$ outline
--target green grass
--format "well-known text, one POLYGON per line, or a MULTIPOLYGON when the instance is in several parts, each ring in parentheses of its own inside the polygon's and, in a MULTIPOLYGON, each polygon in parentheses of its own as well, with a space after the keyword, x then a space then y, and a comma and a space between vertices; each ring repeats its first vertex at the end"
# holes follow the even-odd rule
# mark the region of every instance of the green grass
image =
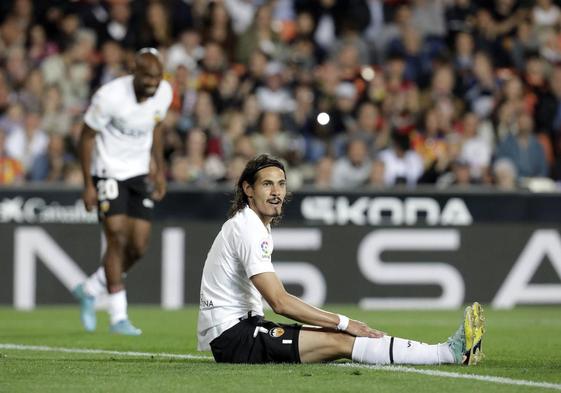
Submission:
MULTIPOLYGON (((149 392, 244 392, 258 390, 262 392, 381 392, 414 389, 415 393, 456 391, 507 392, 555 391, 547 388, 501 384, 490 382, 358 367, 340 367, 330 364, 308 365, 219 365, 208 359, 188 360, 157 356, 138 357, 118 354, 93 354, 22 350, 0 348, 0 392, 149 392)), ((78 307, 44 307, 31 312, 18 312, 8 308, 0 308, 0 344, 7 343, 56 347, 202 355, 196 352, 196 310, 192 308, 171 312, 149 307, 131 307, 129 314, 134 323, 144 330, 142 337, 122 337, 108 334, 106 314, 100 312, 97 332, 89 334, 82 331, 78 319, 78 307)), ((536 307, 503 311, 487 310, 488 333, 484 342, 486 360, 475 367, 461 367, 452 365, 415 367, 417 369, 504 377, 519 380, 554 383, 561 391, 561 307, 536 307)), ((365 311, 352 307, 334 306, 329 309, 351 316, 394 335, 429 342, 441 342, 454 331, 461 318, 461 311, 365 311)))

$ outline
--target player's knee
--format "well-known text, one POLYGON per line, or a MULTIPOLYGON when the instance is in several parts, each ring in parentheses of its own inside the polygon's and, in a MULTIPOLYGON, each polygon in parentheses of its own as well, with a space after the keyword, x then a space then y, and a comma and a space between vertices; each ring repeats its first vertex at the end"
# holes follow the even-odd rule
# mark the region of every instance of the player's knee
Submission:
POLYGON ((348 357, 352 353, 352 349, 354 342, 354 337, 346 333, 340 332, 341 333, 332 334, 331 337, 333 346, 341 357, 348 357))
POLYGON ((132 261, 136 261, 145 255, 147 247, 144 245, 136 244, 132 244, 127 247, 127 255, 129 260, 132 261))
POLYGON ((125 252, 127 245, 127 237, 125 233, 120 231, 116 231, 114 232, 108 233, 106 237, 107 241, 107 247, 120 252, 125 252))

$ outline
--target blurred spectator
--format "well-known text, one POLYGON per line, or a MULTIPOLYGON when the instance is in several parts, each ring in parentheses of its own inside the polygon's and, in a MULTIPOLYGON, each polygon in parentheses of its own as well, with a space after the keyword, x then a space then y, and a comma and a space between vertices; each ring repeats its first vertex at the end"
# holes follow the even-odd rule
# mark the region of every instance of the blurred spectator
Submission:
POLYGON ((6 148, 6 133, 4 129, 0 128, 0 186, 5 185, 9 185, 22 183, 24 179, 25 172, 23 166, 20 161, 8 155, 6 148))
POLYGON ((510 191, 517 189, 517 173, 515 165, 509 159, 505 158, 497 159, 493 165, 493 173, 495 181, 496 187, 501 190, 510 191))
POLYGON ((172 43, 172 25, 169 23, 170 17, 168 9, 163 1, 149 1, 145 11, 144 25, 140 28, 139 39, 139 46, 144 47, 152 47, 157 48, 170 46, 172 43))
POLYGON ((275 112, 263 112, 260 122, 259 132, 252 134, 252 144, 258 152, 272 155, 281 158, 286 158, 291 145, 291 139, 294 138, 289 132, 282 129, 282 122, 279 114, 275 112))
POLYGON ((421 157, 413 150, 411 150, 408 136, 394 131, 392 138, 392 143, 391 147, 381 151, 378 157, 384 164, 384 178, 386 186, 393 186, 399 184, 404 184, 410 186, 415 186, 423 173, 423 163, 421 157))
POLYGON ((64 110, 64 104, 60 90, 57 85, 52 85, 45 90, 42 103, 43 115, 41 126, 41 128, 49 134, 67 135, 69 132, 71 120, 70 114, 64 110))
POLYGON ((249 28, 239 35, 236 45, 235 59, 241 63, 247 63, 251 54, 257 49, 262 51, 269 56, 274 58, 280 55, 281 47, 280 39, 278 33, 273 30, 272 25, 271 5, 267 3, 263 3, 256 11, 252 24, 249 28))
POLYGON ((336 160, 333 166, 332 174, 331 187, 338 189, 343 189, 354 188, 365 185, 370 173, 371 167, 371 160, 368 154, 368 147, 364 140, 360 138, 354 138, 349 141, 347 148, 346 155, 336 160))
POLYGON ((213 155, 207 155, 207 138, 204 132, 200 128, 195 128, 190 130, 186 137, 185 148, 185 154, 178 154, 172 158, 172 170, 171 168, 172 179, 179 182, 193 185, 208 186, 225 175, 225 169, 217 158, 213 155))
POLYGON ((531 116, 525 113, 521 113, 518 117, 518 131, 517 136, 511 133, 498 145, 497 152, 497 158, 509 158, 516 166, 518 177, 544 177, 548 175, 547 164, 543 148, 533 133, 534 131, 534 125, 531 116))
POLYGON ((109 19, 102 34, 101 41, 112 40, 119 43, 123 47, 127 49, 133 49, 137 47, 138 35, 137 27, 133 24, 131 3, 126 1, 119 1, 110 3, 109 8, 109 19))
POLYGON ((466 160, 460 159, 452 162, 450 171, 445 173, 437 179, 436 186, 440 188, 448 188, 452 187, 459 188, 466 188, 477 182, 472 179, 470 165, 466 160))
POLYGON ((40 127, 41 120, 40 113, 29 111, 25 116, 23 126, 17 126, 8 134, 6 141, 6 151, 8 155, 20 161, 26 171, 30 169, 33 162, 37 157, 45 153, 48 145, 49 137, 40 127))
POLYGON ((179 40, 169 47, 166 64, 166 68, 168 72, 174 72, 181 65, 192 71, 197 67, 198 62, 202 59, 204 51, 203 47, 201 45, 201 39, 200 35, 197 31, 188 29, 180 33, 179 40))
POLYGON ((469 112, 464 115, 462 126, 463 124, 463 136, 462 150, 459 157, 467 164, 471 177, 475 179, 480 179, 489 166, 491 161, 492 148, 479 133, 479 118, 473 113, 469 112))
POLYGON ((46 152, 36 157, 28 171, 28 180, 34 181, 61 182, 65 180, 67 166, 77 157, 73 157, 65 151, 65 141, 63 136, 59 134, 51 134, 46 152))
POLYGON ((44 79, 47 84, 56 84, 60 87, 65 107, 77 110, 83 110, 87 102, 90 91, 90 81, 92 77, 92 72, 90 67, 86 61, 95 47, 95 37, 90 31, 82 31, 64 52, 49 57, 41 64, 44 79))
POLYGON ((236 36, 234 33, 231 20, 224 3, 217 1, 213 1, 208 4, 205 17, 203 31, 203 40, 214 42, 220 45, 226 54, 229 61, 233 61, 235 57, 236 41, 236 36))
POLYGON ((260 107, 263 111, 280 112, 288 112, 294 110, 295 107, 293 99, 289 91, 284 87, 283 78, 283 67, 280 63, 274 62, 270 62, 265 69, 266 82, 265 86, 258 88, 256 92, 256 96, 260 107))
POLYGON ((329 156, 325 156, 319 160, 315 166, 315 174, 314 178, 313 183, 314 188, 322 190, 325 190, 330 188, 332 184, 333 172, 334 163, 333 159, 329 156))
POLYGON ((375 159, 372 163, 371 169, 367 183, 367 187, 371 189, 378 189, 386 187, 385 178, 385 163, 379 159, 375 159))
POLYGON ((102 44, 101 49, 101 62, 96 68, 91 83, 91 90, 95 90, 102 85, 118 77, 126 75, 126 72, 124 60, 124 52, 122 47, 115 41, 109 40, 102 44))

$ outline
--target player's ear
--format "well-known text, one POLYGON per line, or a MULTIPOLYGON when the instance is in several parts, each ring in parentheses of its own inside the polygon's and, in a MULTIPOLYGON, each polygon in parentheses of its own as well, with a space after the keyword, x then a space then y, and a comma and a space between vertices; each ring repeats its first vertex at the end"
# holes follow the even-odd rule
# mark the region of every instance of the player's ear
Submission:
POLYGON ((245 180, 242 184, 242 188, 244 193, 245 193, 248 198, 252 198, 253 196, 253 187, 246 181, 245 180))

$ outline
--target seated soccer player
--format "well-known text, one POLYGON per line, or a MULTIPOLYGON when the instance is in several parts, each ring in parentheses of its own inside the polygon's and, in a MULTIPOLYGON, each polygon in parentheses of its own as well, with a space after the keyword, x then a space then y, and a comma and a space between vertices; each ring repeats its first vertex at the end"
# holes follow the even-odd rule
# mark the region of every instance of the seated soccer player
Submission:
POLYGON ((344 358, 367 364, 474 364, 482 358, 481 343, 485 328, 485 321, 480 303, 466 307, 461 325, 446 342, 432 345, 388 335, 361 322, 311 306, 287 292, 275 273, 271 260, 273 241, 271 234, 271 224, 280 219, 287 194, 285 170, 282 163, 266 155, 262 155, 248 162, 238 181, 235 197, 230 210, 230 216, 215 239, 206 260, 202 276, 198 325, 198 350, 211 350, 216 362, 247 363, 284 362, 299 363, 319 362, 344 358), (263 319, 263 297, 276 313, 310 326, 279 324, 263 319))

